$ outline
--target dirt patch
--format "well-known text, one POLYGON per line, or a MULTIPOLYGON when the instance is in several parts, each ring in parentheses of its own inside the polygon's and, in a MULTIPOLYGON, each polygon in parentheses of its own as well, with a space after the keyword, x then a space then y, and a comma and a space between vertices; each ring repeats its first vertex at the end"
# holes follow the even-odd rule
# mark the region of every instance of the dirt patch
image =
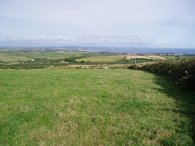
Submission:
POLYGON ((146 56, 142 55, 129 55, 125 57, 128 59, 132 59, 139 58, 144 59, 148 59, 161 60, 166 60, 166 58, 161 56, 155 55, 144 55, 146 56))

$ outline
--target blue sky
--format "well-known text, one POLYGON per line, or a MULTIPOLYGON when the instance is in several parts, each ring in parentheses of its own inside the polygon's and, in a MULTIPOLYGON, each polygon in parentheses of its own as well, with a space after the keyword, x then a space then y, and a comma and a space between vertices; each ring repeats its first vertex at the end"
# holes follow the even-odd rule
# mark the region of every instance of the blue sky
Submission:
POLYGON ((38 45, 42 44, 63 45, 73 45, 120 46, 169 47, 195 48, 195 0, 0 0, 0 45, 22 45, 31 44, 38 45))

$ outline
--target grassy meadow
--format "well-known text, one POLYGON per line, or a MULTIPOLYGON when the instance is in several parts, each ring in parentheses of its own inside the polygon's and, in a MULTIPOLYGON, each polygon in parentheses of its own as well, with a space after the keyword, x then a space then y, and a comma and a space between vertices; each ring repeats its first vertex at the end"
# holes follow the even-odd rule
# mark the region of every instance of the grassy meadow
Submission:
MULTIPOLYGON (((134 64, 135 60, 134 58, 128 59, 126 57, 127 54, 114 53, 108 52, 93 52, 75 51, 61 50, 57 50, 31 49, 15 49, 17 50, 9 49, 1 49, 0 47, 0 69, 40 69, 49 68, 52 66, 59 67, 64 67, 72 65, 99 65, 104 64, 109 65, 113 65, 117 64, 124 65, 134 64)), ((137 58, 137 63, 152 62, 159 61, 159 59, 147 59, 143 55, 143 58, 137 58)))
POLYGON ((169 81, 166 78, 141 71, 136 71, 124 69, 65 69, 63 70, 0 70, 0 145, 4 146, 9 145, 14 145, 18 146, 25 145, 86 145, 132 145, 152 145, 156 146, 160 145, 171 146, 175 145, 182 146, 186 146, 193 145, 193 138, 190 114, 194 112, 194 104, 193 100, 195 93, 182 91, 178 89, 169 81))
POLYGON ((84 58, 77 59, 76 61, 81 62, 82 61, 89 62, 93 62, 98 63, 105 62, 109 63, 110 62, 116 62, 122 60, 124 57, 124 55, 109 55, 107 56, 103 55, 105 56, 99 55, 97 56, 92 56, 84 58))

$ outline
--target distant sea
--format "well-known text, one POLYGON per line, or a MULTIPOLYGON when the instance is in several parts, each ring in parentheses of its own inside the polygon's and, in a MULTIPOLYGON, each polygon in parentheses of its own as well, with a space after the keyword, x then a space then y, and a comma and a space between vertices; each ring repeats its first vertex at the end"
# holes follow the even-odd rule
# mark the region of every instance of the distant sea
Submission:
POLYGON ((72 46, 36 46, 28 47, 30 46, 14 47, 15 46, 9 47, 1 47, 0 45, 0 50, 1 48, 14 49, 19 49, 19 48, 27 50, 61 50, 78 51, 95 52, 101 52, 118 53, 135 53, 139 54, 144 53, 161 53, 181 54, 195 55, 195 48, 157 48, 139 47, 90 47, 72 46))
POLYGON ((182 54, 194 54, 195 56, 195 47, 194 49, 192 48, 188 49, 190 48, 169 48, 171 49, 167 48, 141 48, 125 47, 85 47, 71 48, 65 47, 65 49, 72 50, 81 51, 98 52, 103 52, 120 53, 165 53, 182 54))

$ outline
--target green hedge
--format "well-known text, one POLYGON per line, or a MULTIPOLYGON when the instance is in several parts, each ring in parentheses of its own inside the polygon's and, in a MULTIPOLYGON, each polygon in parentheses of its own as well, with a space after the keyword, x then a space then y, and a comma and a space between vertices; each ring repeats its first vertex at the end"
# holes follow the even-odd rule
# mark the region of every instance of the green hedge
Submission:
POLYGON ((169 77, 177 84, 183 87, 183 88, 190 89, 195 91, 195 59, 191 59, 193 60, 188 60, 168 61, 164 61, 152 64, 140 65, 135 65, 128 67, 131 69, 135 69, 147 71, 152 73, 161 75, 165 75, 169 77))

